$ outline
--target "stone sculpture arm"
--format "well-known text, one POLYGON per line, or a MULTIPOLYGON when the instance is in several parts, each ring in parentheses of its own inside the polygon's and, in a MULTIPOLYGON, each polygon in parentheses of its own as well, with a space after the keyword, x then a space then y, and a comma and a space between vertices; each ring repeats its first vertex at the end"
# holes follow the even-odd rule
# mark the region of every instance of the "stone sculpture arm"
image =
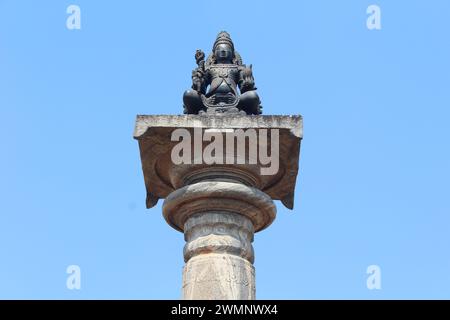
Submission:
POLYGON ((205 69, 205 63, 204 59, 205 55, 203 51, 199 50, 197 50, 195 54, 196 64, 197 62, 198 67, 192 71, 192 89, 193 89, 199 93, 204 94, 206 93, 206 89, 208 84, 207 81, 207 77, 208 79, 207 73, 205 69))
POLYGON ((256 90, 254 79, 252 71, 252 66, 250 63, 249 67, 243 66, 239 73, 239 83, 238 81, 239 88, 241 92, 242 93, 253 90, 256 90))

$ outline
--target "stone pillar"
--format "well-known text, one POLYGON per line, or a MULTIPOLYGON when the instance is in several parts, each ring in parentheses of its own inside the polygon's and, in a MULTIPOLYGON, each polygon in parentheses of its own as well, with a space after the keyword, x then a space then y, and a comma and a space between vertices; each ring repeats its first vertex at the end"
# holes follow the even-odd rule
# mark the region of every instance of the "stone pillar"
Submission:
MULTIPOLYGON (((184 259, 186 263, 183 274, 183 299, 255 299, 255 287, 254 254, 252 243, 255 230, 259 231, 268 226, 275 219, 276 209, 271 198, 260 190, 237 182, 208 181, 208 177, 204 177, 207 181, 199 182, 181 188, 168 195, 163 206, 163 213, 166 220, 169 224, 184 230, 186 244, 184 248, 184 259)), ((214 179, 221 179, 220 175, 215 172, 214 179)))
POLYGON ((199 213, 188 219, 185 225, 185 238, 187 242, 185 246, 184 255, 186 264, 183 271, 183 282, 182 295, 183 299, 243 299, 250 300, 255 299, 255 273, 253 265, 254 257, 252 245, 254 230, 250 220, 239 214, 223 212, 210 212, 206 213, 199 213))
MULTIPOLYGON (((139 142, 142 164, 147 192, 147 208, 153 207, 160 198, 165 199, 163 206, 163 215, 168 224, 178 231, 183 232, 186 243, 183 252, 185 264, 183 271, 182 288, 182 299, 228 299, 251 300, 256 298, 255 287, 254 251, 252 245, 255 233, 269 226, 275 220, 276 210, 273 200, 281 200, 284 205, 292 209, 295 183, 298 169, 298 161, 302 131, 302 122, 300 116, 208 116, 188 115, 186 116, 138 116, 135 132, 135 137, 139 142), (177 142, 172 141, 171 134, 176 128, 185 128, 191 131, 200 127, 207 131, 213 129, 219 132, 227 132, 239 129, 269 130, 274 129, 279 133, 279 141, 264 142, 263 148, 273 143, 279 144, 279 170, 271 175, 261 175, 262 163, 250 164, 237 161, 233 164, 210 164, 200 163, 175 165, 171 160, 171 150, 177 142)), ((243 148, 248 152, 248 145, 243 148)))

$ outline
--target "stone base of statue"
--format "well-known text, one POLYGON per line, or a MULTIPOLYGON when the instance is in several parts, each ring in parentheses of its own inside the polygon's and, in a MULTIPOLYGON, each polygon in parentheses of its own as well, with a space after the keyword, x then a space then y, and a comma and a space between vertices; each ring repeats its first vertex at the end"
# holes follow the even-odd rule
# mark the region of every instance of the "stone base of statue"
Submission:
POLYGON ((298 116, 248 116, 229 114, 216 115, 154 116, 138 116, 134 136, 139 142, 142 165, 147 193, 147 208, 153 207, 159 199, 165 199, 163 206, 163 215, 168 224, 184 234, 185 240, 182 297, 186 299, 255 299, 255 278, 253 242, 254 234, 269 226, 275 220, 276 208, 272 200, 281 200, 285 206, 292 209, 302 132, 302 118, 298 116))

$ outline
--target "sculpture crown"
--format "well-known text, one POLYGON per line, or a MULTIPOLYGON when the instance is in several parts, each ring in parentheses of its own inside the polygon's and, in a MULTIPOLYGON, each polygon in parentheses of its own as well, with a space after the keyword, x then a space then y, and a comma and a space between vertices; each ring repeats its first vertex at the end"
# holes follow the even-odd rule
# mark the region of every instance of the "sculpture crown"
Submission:
POLYGON ((213 46, 213 52, 215 51, 216 47, 220 44, 228 44, 232 49, 234 52, 234 45, 228 32, 224 31, 222 31, 218 34, 213 46))

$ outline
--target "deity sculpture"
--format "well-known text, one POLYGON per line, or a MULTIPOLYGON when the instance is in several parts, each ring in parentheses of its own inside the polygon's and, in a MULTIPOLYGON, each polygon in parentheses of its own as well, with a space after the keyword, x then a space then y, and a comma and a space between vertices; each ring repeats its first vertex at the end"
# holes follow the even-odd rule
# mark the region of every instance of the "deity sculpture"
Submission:
POLYGON ((250 115, 256 115, 261 114, 262 107, 256 89, 252 72, 252 65, 246 66, 243 62, 238 52, 234 50, 234 45, 229 34, 223 31, 218 34, 212 50, 205 63, 205 55, 203 51, 197 49, 195 56, 198 67, 192 71, 192 89, 185 91, 183 96, 184 110, 184 114, 209 114, 234 113, 250 115))

